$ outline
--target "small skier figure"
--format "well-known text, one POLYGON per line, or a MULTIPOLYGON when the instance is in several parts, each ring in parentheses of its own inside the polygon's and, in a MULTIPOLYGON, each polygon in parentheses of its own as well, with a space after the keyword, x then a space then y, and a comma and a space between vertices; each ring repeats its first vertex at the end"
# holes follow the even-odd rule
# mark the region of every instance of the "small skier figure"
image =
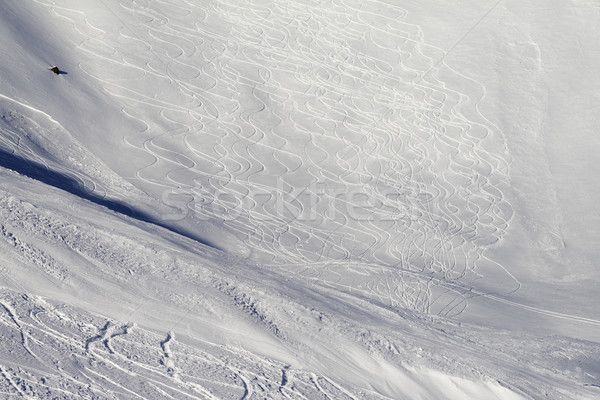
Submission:
POLYGON ((51 66, 53 67, 49 68, 48 69, 53 72, 57 75, 61 72, 57 66, 51 66))

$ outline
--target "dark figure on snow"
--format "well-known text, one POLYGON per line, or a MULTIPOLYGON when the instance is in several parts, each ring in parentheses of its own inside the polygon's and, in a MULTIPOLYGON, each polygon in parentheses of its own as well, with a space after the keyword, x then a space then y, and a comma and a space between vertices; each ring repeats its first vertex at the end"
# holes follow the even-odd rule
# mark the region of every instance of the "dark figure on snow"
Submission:
POLYGON ((57 66, 54 66, 48 69, 53 72, 57 75, 61 72, 57 66))

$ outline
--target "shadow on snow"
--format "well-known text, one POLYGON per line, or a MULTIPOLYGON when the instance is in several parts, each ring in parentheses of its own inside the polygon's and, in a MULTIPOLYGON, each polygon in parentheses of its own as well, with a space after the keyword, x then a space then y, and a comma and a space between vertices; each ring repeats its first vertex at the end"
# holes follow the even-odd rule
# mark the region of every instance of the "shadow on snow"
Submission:
POLYGON ((196 234, 187 230, 174 228, 155 218, 147 213, 120 201, 107 199, 92 192, 86 191, 78 181, 64 173, 55 171, 37 162, 23 158, 0 148, 0 166, 17 172, 23 175, 72 194, 81 198, 85 199, 119 214, 125 215, 136 220, 150 223, 191 239, 207 246, 221 250, 219 247, 207 241, 196 234))

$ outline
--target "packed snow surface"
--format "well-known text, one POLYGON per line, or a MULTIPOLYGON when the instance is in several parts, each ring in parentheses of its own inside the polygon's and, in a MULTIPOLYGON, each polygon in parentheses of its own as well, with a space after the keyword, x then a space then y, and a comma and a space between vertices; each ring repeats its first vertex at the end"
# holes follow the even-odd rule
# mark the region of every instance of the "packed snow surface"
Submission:
POLYGON ((7 398, 286 399, 590 399, 600 397, 600 250, 599 167, 600 85, 600 3, 592 0, 462 1, 455 3, 379 0, 290 1, 286 0, 21 0, 0 7, 0 283, 0 395, 7 398))

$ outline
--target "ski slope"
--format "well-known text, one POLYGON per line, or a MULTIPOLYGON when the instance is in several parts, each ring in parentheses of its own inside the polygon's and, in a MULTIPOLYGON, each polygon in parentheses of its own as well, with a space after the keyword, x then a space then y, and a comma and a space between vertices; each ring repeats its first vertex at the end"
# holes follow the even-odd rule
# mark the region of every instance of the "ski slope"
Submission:
POLYGON ((280 1, 99 0, 26 0, 2 6, 0 55, 0 266, 1 392, 8 398, 251 398, 450 399, 593 398, 599 395, 600 315, 595 305, 600 281, 595 243, 599 216, 594 155, 600 144, 596 134, 599 79, 594 72, 600 57, 592 39, 599 29, 600 9, 594 2, 462 2, 457 6, 372 0, 280 1), (46 69, 56 64, 63 73, 56 75, 46 69))

